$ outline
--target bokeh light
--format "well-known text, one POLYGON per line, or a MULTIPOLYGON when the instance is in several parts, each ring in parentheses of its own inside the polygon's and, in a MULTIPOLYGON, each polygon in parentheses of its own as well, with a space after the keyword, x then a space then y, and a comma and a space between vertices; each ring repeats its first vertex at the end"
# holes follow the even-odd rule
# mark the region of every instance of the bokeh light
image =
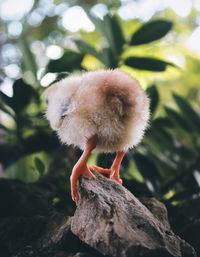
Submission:
POLYGON ((9 23, 8 26, 8 30, 9 36, 14 38, 19 37, 19 36, 22 32, 23 27, 21 22, 17 21, 13 21, 9 23))
POLYGON ((34 2, 34 0, 17 0, 19 1, 13 0, 1 0, 0 3, 0 15, 2 19, 7 20, 20 20, 26 14, 30 11, 33 6, 34 2))
POLYGON ((53 73, 47 73, 41 80, 40 82, 41 86, 45 87, 49 86, 49 84, 53 82, 56 78, 56 75, 53 73))
POLYGON ((64 28, 70 31, 75 32, 81 29, 83 29, 89 32, 93 31, 95 28, 93 24, 89 19, 82 7, 78 6, 74 6, 66 10, 63 15, 62 24, 64 28))
POLYGON ((108 13, 108 9, 106 5, 104 4, 98 4, 94 6, 91 8, 91 13, 100 18, 101 19, 103 19, 103 15, 104 16, 108 13))
POLYGON ((6 66, 4 69, 6 75, 10 78, 14 79, 18 79, 20 77, 21 71, 18 65, 14 64, 9 64, 11 65, 6 66))
POLYGON ((55 60, 60 58, 63 54, 63 49, 60 47, 56 45, 52 45, 48 46, 46 50, 46 54, 48 58, 53 59, 55 60))

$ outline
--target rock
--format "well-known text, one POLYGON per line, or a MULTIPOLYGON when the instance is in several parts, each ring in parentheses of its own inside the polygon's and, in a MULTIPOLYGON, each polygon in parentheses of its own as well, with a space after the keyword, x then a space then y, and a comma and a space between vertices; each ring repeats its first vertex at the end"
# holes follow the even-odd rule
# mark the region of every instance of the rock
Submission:
MULTIPOLYGON (((124 256, 153 257, 181 256, 186 257, 195 256, 195 252, 191 246, 177 236, 171 231, 167 216, 167 211, 164 205, 160 202, 153 198, 142 198, 139 200, 132 195, 128 190, 114 181, 94 172, 97 179, 90 179, 86 176, 81 177, 79 188, 81 194, 79 204, 75 213, 74 217, 66 216, 65 207, 57 208, 53 202, 54 197, 62 197, 63 193, 59 191, 60 186, 59 181, 53 177, 48 176, 34 184, 27 184, 14 180, 0 179, 0 205, 1 209, 0 216, 0 257, 89 257, 93 256, 98 257, 124 256)), ((190 209, 189 207, 187 212, 183 213, 191 218, 190 226, 184 226, 180 234, 187 238, 187 232, 192 233, 195 231, 194 237, 191 243, 198 247, 199 242, 195 235, 199 235, 199 221, 198 216, 192 216, 188 213, 190 209)), ((64 206, 71 207, 71 198, 68 202, 64 196, 62 202, 64 206)))
MULTIPOLYGON (((55 178, 49 176, 44 179, 32 184, 26 184, 16 180, 0 179, 0 257, 68 257, 77 256, 93 256, 102 257, 102 255, 88 245, 81 241, 72 233, 70 228, 71 224, 71 218, 64 212, 58 211, 53 203, 53 197, 60 197, 59 186, 59 181, 55 178)), ((69 203, 64 197, 63 201, 65 205, 71 204, 72 200, 69 203)))
POLYGON ((35 216, 31 217, 8 217, 0 220, 0 256, 3 257, 11 256, 16 257, 91 257, 93 256, 98 257, 102 257, 102 255, 88 245, 81 241, 72 233, 70 228, 71 224, 71 217, 69 217, 63 213, 58 213, 54 212, 50 217, 35 216))
POLYGON ((160 256, 165 257, 170 256, 189 257, 196 256, 194 249, 187 243, 173 233, 168 222, 166 209, 164 205, 154 199, 147 200, 143 199, 143 204, 127 190, 122 186, 113 180, 111 180, 100 174, 94 171, 96 178, 92 179, 85 175, 81 176, 79 180, 79 185, 80 199, 76 210, 71 222, 71 231, 84 242, 99 251, 101 254, 115 257, 140 257, 151 257, 160 256))
POLYGON ((54 212, 52 216, 48 220, 48 222, 46 226, 46 230, 44 230, 40 238, 39 237, 34 245, 37 250, 42 253, 42 257, 73 257, 88 257, 92 256, 99 257, 103 257, 96 250, 91 248, 90 246, 79 240, 79 238, 74 235, 71 231, 71 221, 72 217, 70 217, 63 213, 54 212))
POLYGON ((167 209, 163 203, 161 202, 160 202, 154 198, 150 198, 142 197, 144 198, 139 198, 140 202, 147 207, 154 216, 155 217, 162 223, 163 227, 165 227, 166 230, 170 230, 170 225, 168 220, 168 216, 167 209))

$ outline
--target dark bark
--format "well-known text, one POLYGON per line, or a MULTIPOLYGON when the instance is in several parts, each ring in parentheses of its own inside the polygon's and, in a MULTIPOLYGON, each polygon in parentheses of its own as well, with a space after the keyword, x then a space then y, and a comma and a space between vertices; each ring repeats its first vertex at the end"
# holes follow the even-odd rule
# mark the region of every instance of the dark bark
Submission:
POLYGON ((171 226, 173 227, 175 233, 179 235, 182 239, 183 238, 194 247, 196 251, 198 256, 200 256, 200 197, 196 197, 198 198, 191 199, 185 202, 183 205, 179 207, 173 208, 169 206, 169 214, 171 226))

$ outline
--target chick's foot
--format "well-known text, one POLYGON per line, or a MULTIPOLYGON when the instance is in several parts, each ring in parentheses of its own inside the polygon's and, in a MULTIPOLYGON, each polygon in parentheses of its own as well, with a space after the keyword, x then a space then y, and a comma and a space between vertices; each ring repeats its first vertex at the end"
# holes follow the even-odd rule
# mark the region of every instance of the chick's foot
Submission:
POLYGON ((95 170, 100 173, 105 174, 110 176, 112 172, 112 170, 110 169, 105 169, 101 167, 99 167, 95 165, 88 165, 88 168, 91 170, 95 170))
POLYGON ((119 176, 119 172, 115 172, 115 169, 113 172, 113 175, 110 176, 110 178, 115 180, 120 184, 122 184, 122 180, 119 176))
POLYGON ((78 203, 79 197, 77 187, 77 180, 79 176, 85 173, 87 173, 88 174, 90 178, 94 178, 95 177, 92 173, 87 166, 88 165, 77 163, 74 167, 72 173, 71 177, 70 175, 71 191, 72 198, 76 203, 77 205, 78 203))
POLYGON ((118 183, 122 184, 122 181, 119 176, 119 171, 120 167, 115 168, 117 169, 109 168, 111 169, 107 169, 100 167, 99 167, 95 165, 88 165, 88 168, 91 170, 95 170, 100 173, 103 174, 105 174, 109 176, 109 178, 116 180, 118 183))

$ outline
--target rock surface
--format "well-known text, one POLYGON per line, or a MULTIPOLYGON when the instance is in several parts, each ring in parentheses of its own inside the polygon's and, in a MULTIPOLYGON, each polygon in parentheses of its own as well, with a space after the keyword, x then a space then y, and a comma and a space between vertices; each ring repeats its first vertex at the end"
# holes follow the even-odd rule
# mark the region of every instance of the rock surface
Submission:
POLYGON ((71 222, 71 231, 84 242, 97 250, 104 255, 120 257, 137 256, 149 257, 161 256, 165 257, 170 256, 188 257, 196 256, 193 248, 187 243, 174 234, 170 228, 167 217, 167 212, 165 206, 161 203, 154 199, 142 199, 140 201, 121 185, 95 172, 96 179, 90 179, 86 174, 79 179, 79 185, 80 199, 76 210, 71 222))
MULTIPOLYGON (((153 198, 142 198, 139 200, 132 195, 128 190, 114 181, 95 172, 96 179, 91 179, 86 176, 82 176, 79 181, 80 199, 74 216, 70 217, 66 215, 66 211, 58 205, 53 204, 53 199, 58 198, 62 200, 62 206, 66 206, 71 207, 72 203, 70 198, 70 195, 62 199, 66 193, 65 187, 61 190, 60 179, 56 181, 55 177, 48 176, 34 184, 27 184, 14 180, 0 179, 0 257, 93 257, 119 257, 124 256, 129 257, 161 257, 174 256, 191 257, 195 256, 195 252, 189 244, 182 240, 171 231, 165 206, 160 202, 153 198)), ((195 222, 191 223, 193 227, 185 227, 184 232, 197 230, 200 227, 196 221, 199 216, 195 216, 195 222)), ((198 247, 197 239, 194 245, 198 247)))

